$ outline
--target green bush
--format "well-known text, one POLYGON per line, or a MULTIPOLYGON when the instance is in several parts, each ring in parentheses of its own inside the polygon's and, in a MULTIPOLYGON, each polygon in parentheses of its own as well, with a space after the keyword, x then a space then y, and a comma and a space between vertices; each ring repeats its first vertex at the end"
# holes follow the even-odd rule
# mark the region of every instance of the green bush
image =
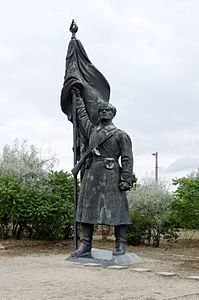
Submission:
POLYGON ((20 213, 15 210, 16 203, 18 200, 19 196, 21 192, 21 184, 17 178, 10 176, 0 176, 0 218, 1 234, 1 238, 4 238, 8 236, 9 231, 9 227, 12 219, 13 219, 17 214, 19 218, 19 214, 20 213))
POLYGON ((17 178, 13 176, 0 176, 0 214, 1 234, 1 238, 6 237, 10 225, 11 225, 13 237, 20 238, 22 234, 26 235, 30 238, 45 239, 57 239, 68 238, 72 235, 73 217, 73 178, 69 173, 61 171, 62 172, 52 172, 48 174, 49 178, 45 187, 29 186, 29 187, 23 183, 17 178))
POLYGON ((31 237, 39 239, 56 239, 69 238, 72 232, 71 229, 72 223, 73 209, 73 205, 68 201, 56 194, 50 191, 46 192, 34 191, 34 197, 35 195, 34 204, 34 208, 31 213, 30 217, 32 226, 30 231, 31 237))
POLYGON ((127 236, 127 243, 135 246, 136 245, 140 245, 145 243, 147 238, 150 227, 150 225, 149 221, 147 217, 143 216, 135 209, 131 209, 132 224, 130 225, 128 225, 127 236))
POLYGON ((129 203, 130 208, 133 212, 132 218, 133 224, 130 226, 128 234, 133 243, 136 241, 137 244, 141 243, 146 242, 150 244, 155 247, 159 247, 160 241, 161 236, 170 235, 174 230, 172 222, 170 220, 170 211, 171 207, 172 195, 168 191, 164 182, 160 182, 156 183, 153 179, 148 179, 141 184, 137 186, 132 188, 128 193, 128 197, 129 203))

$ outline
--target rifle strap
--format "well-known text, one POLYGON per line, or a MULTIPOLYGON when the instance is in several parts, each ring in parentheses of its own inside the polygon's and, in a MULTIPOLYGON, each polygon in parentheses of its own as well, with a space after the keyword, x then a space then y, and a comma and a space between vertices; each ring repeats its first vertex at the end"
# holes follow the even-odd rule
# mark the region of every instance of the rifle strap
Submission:
POLYGON ((109 134, 102 140, 103 141, 99 143, 96 147, 102 146, 105 142, 111 138, 116 132, 116 131, 114 128, 113 130, 109 132, 109 134))

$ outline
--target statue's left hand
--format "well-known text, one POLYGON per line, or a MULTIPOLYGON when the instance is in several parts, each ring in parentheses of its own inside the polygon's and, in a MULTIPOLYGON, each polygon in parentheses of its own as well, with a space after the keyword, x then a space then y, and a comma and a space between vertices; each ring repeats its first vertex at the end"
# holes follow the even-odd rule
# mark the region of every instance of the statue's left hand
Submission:
POLYGON ((120 181, 119 187, 121 191, 126 191, 130 189, 130 184, 127 182, 122 181, 121 183, 120 181))
POLYGON ((78 87, 74 86, 73 86, 71 90, 72 95, 73 94, 75 94, 76 97, 80 97, 80 91, 78 87))

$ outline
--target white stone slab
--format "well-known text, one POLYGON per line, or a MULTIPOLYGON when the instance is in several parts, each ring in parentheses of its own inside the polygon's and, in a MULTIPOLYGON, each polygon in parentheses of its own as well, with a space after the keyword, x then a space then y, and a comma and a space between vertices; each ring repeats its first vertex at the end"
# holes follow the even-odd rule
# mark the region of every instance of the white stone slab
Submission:
POLYGON ((123 265, 111 265, 113 266, 108 266, 108 269, 127 269, 127 266, 123 265))
POLYGON ((156 274, 163 276, 172 277, 172 276, 176 276, 178 274, 171 272, 157 272, 156 274))
POLYGON ((193 276, 189 276, 186 278, 190 279, 199 280, 199 276, 195 276, 191 275, 193 276))
POLYGON ((86 263, 82 265, 87 266, 91 266, 92 267, 101 266, 101 264, 95 263, 86 263))
POLYGON ((142 268, 132 268, 131 271, 144 272, 151 272, 151 270, 150 269, 142 268))

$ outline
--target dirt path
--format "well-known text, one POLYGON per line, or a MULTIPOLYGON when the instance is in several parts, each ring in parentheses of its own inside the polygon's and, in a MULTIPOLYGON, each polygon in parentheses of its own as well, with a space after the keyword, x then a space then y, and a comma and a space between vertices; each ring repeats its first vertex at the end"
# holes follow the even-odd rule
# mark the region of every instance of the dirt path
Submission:
POLYGON ((31 252, 27 251, 28 247, 21 248, 20 257, 16 246, 16 255, 14 255, 14 249, 0 251, 0 300, 7 300, 15 299, 26 300, 63 299, 86 300, 95 299, 118 300, 143 299, 147 300, 158 299, 199 299, 199 280, 189 278, 189 276, 199 276, 197 267, 197 256, 187 256, 183 254, 164 254, 160 248, 156 251, 147 252, 142 249, 135 252, 143 259, 142 263, 137 264, 126 269, 116 269, 106 268, 99 266, 86 266, 65 261, 67 254, 63 254, 63 249, 57 250, 56 254, 54 249, 49 249, 47 254, 41 246, 34 249, 32 244, 31 252), (172 276, 160 275, 158 272, 172 272, 176 274, 172 276), (136 270, 136 268, 144 268, 149 271, 136 270))

